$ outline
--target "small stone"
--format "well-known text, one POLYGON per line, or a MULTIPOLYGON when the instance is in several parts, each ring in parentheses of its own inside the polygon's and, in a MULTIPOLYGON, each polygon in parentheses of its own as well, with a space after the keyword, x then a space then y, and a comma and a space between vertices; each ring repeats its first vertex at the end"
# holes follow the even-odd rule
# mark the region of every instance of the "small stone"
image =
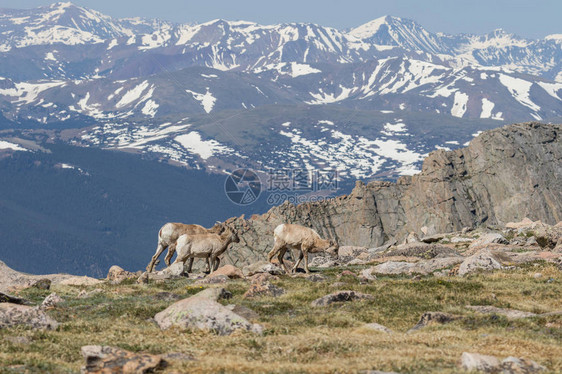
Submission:
POLYGON ((80 298, 87 298, 103 292, 103 290, 98 288, 90 291, 82 290, 78 293, 77 297, 80 298))
POLYGON ((148 272, 144 272, 138 277, 137 282, 139 284, 148 284, 149 280, 149 274, 148 272))
POLYGON ((333 288, 338 288, 345 287, 346 285, 346 283, 342 282, 335 282, 330 285, 333 288))
POLYGON ((273 275, 269 273, 258 273, 249 277, 251 283, 264 283, 270 281, 279 280, 281 279, 277 276, 273 275))
POLYGON ((195 284, 223 284, 229 281, 231 279, 227 276, 222 274, 218 274, 211 277, 203 278, 205 279, 200 279, 195 282, 195 284))
POLYGON ((305 275, 305 279, 306 279, 313 282, 322 282, 326 281, 327 278, 324 276, 320 274, 317 274, 313 273, 311 274, 305 275))
POLYGON ((221 335, 229 335, 239 329, 251 331, 255 333, 261 334, 263 329, 260 325, 252 324, 245 318, 235 313, 216 301, 212 299, 210 288, 186 299, 181 300, 173 304, 161 312, 155 315, 154 319, 161 329, 167 329, 173 326, 184 328, 200 330, 209 330, 221 335))
POLYGON ((6 336, 5 335, 4 340, 9 342, 13 344, 20 345, 28 345, 32 343, 31 339, 27 338, 29 337, 21 336, 6 336))
POLYGON ((507 244, 509 243, 502 234, 498 233, 488 233, 475 240, 471 243, 470 248, 483 247, 487 246, 491 244, 507 244))
POLYGON ((116 265, 113 265, 109 270, 106 279, 112 284, 120 284, 126 280, 131 279, 137 278, 137 274, 132 272, 126 271, 122 268, 116 265))
POLYGON ((244 278, 244 274, 243 273, 240 269, 232 265, 226 265, 219 268, 207 276, 210 278, 221 275, 226 276, 231 279, 239 279, 244 278))
POLYGON ((55 329, 58 327, 58 323, 39 308, 9 303, 0 303, 0 328, 16 326, 17 325, 24 325, 29 326, 34 329, 55 329))
POLYGON ((357 275, 354 273, 348 270, 345 270, 336 277, 340 278, 345 277, 347 276, 350 277, 357 278, 357 275))
POLYGON ((500 369, 500 361, 496 357, 474 353, 463 352, 461 356, 461 366, 464 370, 471 371, 482 371, 487 373, 498 372, 500 369))
POLYGON ((250 321, 253 321, 258 319, 259 317, 258 313, 250 309, 240 305, 237 305, 231 304, 226 306, 226 308, 243 317, 250 321))
POLYGON ((538 373, 546 370, 546 368, 540 365, 534 361, 526 359, 513 357, 508 357, 501 362, 502 373, 509 374, 527 374, 538 373))
POLYGON ((278 266, 274 264, 264 261, 260 261, 255 263, 254 263, 244 267, 242 271, 245 276, 248 277, 260 273, 268 273, 274 275, 279 275, 284 274, 284 271, 278 266))
POLYGON ((52 308, 65 301, 59 296, 55 293, 51 293, 51 294, 47 296, 44 300, 41 305, 41 308, 48 309, 48 308, 52 308))
POLYGON ((283 288, 278 287, 268 282, 263 283, 251 283, 250 287, 243 297, 246 298, 251 298, 259 296, 263 296, 278 297, 282 295, 286 292, 283 288))
POLYGON ((49 290, 51 286, 51 282, 52 283, 50 279, 42 279, 38 280, 31 285, 31 287, 43 290, 49 290))
POLYGON ((385 333, 389 334, 393 333, 393 331, 386 327, 377 323, 368 323, 370 324, 365 324, 363 327, 368 329, 385 333))
POLYGON ((458 271, 458 276, 463 276, 479 271, 489 271, 497 269, 503 269, 501 264, 490 250, 484 249, 473 255, 465 259, 461 264, 458 271))
POLYGON ((504 308, 500 308, 488 305, 482 306, 475 306, 467 305, 466 308, 470 309, 483 314, 493 314, 502 315, 510 319, 528 318, 536 316, 537 314, 531 312, 527 312, 513 309, 504 308))
POLYGON ((93 345, 81 347, 81 352, 86 362, 85 366, 81 370, 82 373, 149 373, 164 366, 165 363, 161 357, 156 355, 137 353, 130 352, 119 348, 107 346, 98 346, 93 345))
POLYGON ((360 276, 360 277, 369 281, 372 281, 377 279, 376 275, 373 272, 374 268, 372 266, 371 268, 365 269, 361 271, 360 276))
POLYGON ((311 302, 311 306, 316 307, 326 306, 338 302, 346 302, 358 300, 369 300, 374 299, 374 296, 367 294, 360 293, 353 291, 340 291, 333 293, 317 299, 311 302))
POLYGON ((89 286, 98 285, 104 283, 101 280, 93 278, 86 276, 74 276, 63 280, 59 283, 57 284, 61 285, 80 286, 89 286))
POLYGON ((542 276, 542 273, 538 272, 534 274, 533 273, 533 278, 538 279, 542 278, 543 274, 542 276))
POLYGON ((431 324, 445 324, 453 321, 460 318, 460 317, 445 313, 441 312, 425 312, 420 318, 417 324, 407 332, 412 332, 418 330, 427 326, 431 324))

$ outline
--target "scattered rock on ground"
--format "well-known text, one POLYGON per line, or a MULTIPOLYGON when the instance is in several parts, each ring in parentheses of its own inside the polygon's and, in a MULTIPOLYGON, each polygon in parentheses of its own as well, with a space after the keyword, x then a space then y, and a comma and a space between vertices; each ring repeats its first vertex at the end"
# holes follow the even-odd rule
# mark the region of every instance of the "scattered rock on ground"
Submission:
POLYGON ((63 280, 58 283, 60 285, 81 286, 89 286, 98 285, 104 283, 101 280, 93 278, 86 276, 74 276, 63 280))
POLYGON ((276 280, 280 280, 281 279, 277 276, 269 273, 258 273, 253 275, 252 275, 249 279, 251 283, 264 283, 268 281, 276 280))
POLYGON ((51 293, 51 294, 47 296, 44 300, 41 305, 41 308, 48 309, 48 308, 52 308, 65 301, 59 296, 55 293, 51 293))
POLYGON ((223 288, 217 287, 215 288, 208 288, 196 294, 196 296, 200 297, 204 297, 212 300, 217 301, 220 299, 229 299, 232 297, 232 293, 223 288))
POLYGON ((30 304, 30 302, 24 299, 6 294, 0 292, 0 303, 8 303, 17 304, 21 305, 30 304))
POLYGON ((360 274, 360 277, 366 280, 371 281, 376 280, 377 278, 375 274, 373 273, 374 267, 370 267, 372 268, 363 269, 360 274))
POLYGON ((546 368, 540 365, 534 361, 522 358, 518 358, 510 356, 503 360, 501 364, 502 373, 507 374, 527 374, 538 373, 546 370, 546 368))
POLYGON ((238 305, 231 304, 226 306, 226 308, 239 315, 245 318, 249 321, 257 320, 259 317, 258 313, 246 307, 239 305, 238 305))
POLYGON ((78 293, 77 297, 80 298, 87 298, 103 292, 103 290, 99 288, 97 288, 95 289, 90 291, 82 290, 78 293))
POLYGON ((393 331, 386 327, 377 323, 368 323, 363 326, 363 328, 367 328, 367 329, 381 332, 390 334, 394 332, 393 331))
POLYGON ((5 335, 4 340, 9 342, 13 344, 22 345, 28 345, 32 343, 32 340, 25 336, 6 336, 5 335))
POLYGON ((431 324, 445 324, 451 322, 460 318, 459 316, 452 315, 447 313, 439 312, 425 312, 420 318, 417 324, 408 331, 409 332, 415 331, 425 327, 431 324))
POLYGON ((208 296, 208 289, 189 298, 181 300, 173 304, 161 312, 155 315, 154 319, 161 329, 167 329, 173 326, 189 329, 208 330, 212 331, 220 335, 228 335, 238 329, 246 330, 261 334, 262 330, 261 326, 256 324, 252 324, 245 318, 235 313, 208 296))
POLYGON ((478 371, 486 373, 518 374, 526 374, 539 373, 547 369, 534 361, 522 358, 508 357, 501 362, 497 357, 475 353, 463 352, 461 359, 461 366, 464 370, 471 371, 478 371))
POLYGON ((350 291, 346 290, 347 291, 339 291, 325 296, 312 301, 311 305, 314 307, 326 306, 338 302, 346 302, 358 300, 369 300, 374 299, 374 296, 367 294, 359 293, 354 291, 350 291))
POLYGON ((243 297, 246 298, 251 298, 260 296, 264 296, 277 297, 283 295, 286 291, 282 288, 274 285, 268 282, 263 283, 259 283, 253 282, 248 290, 243 297))
POLYGON ((222 274, 218 274, 211 277, 200 279, 195 282, 195 284, 223 284, 229 281, 231 279, 227 276, 222 274))
POLYGON ((232 265, 226 265, 219 268, 207 276, 210 278, 220 275, 222 275, 226 276, 231 279, 239 279, 244 278, 244 275, 242 271, 238 268, 232 265))
POLYGON ((35 329, 56 329, 58 326, 58 322, 53 319, 38 307, 33 307, 9 303, 0 303, 0 328, 10 327, 18 325, 25 325, 35 329))
POLYGON ((49 290, 51 286, 52 281, 50 279, 44 278, 45 279, 40 279, 31 284, 30 288, 31 287, 43 290, 49 290))
POLYGON ((484 249, 469 257, 464 260, 461 264, 458 271, 458 276, 463 276, 479 271, 489 271, 502 268, 501 264, 496 257, 490 250, 484 249))
POLYGON ((116 265, 114 265, 109 269, 106 280, 107 279, 111 284, 119 284, 126 280, 130 279, 134 279, 138 277, 138 274, 127 271, 120 267, 116 265))
POLYGON ((414 242, 401 245, 392 248, 388 251, 379 255, 378 257, 392 257, 396 256, 415 257, 424 259, 428 259, 459 256, 459 254, 456 250, 440 244, 435 243, 433 244, 429 244, 421 242, 414 242))
POLYGON ((508 244, 508 242, 502 234, 498 233, 487 233, 475 240, 470 244, 470 248, 483 247, 492 244, 508 244))
POLYGON ((148 373, 164 366, 165 362, 160 356, 156 355, 137 353, 130 352, 116 347, 93 345, 88 346, 82 346, 81 351, 82 355, 86 361, 85 365, 81 370, 82 373, 148 373))
POLYGON ((466 308, 470 309, 479 313, 488 314, 496 314, 505 316, 510 319, 527 318, 532 317, 538 314, 512 309, 504 308, 500 308, 492 306, 475 306, 467 305, 466 308))
POLYGON ((463 352, 461 356, 461 366, 464 370, 471 371, 480 371, 490 373, 495 372, 499 372, 500 366, 500 361, 496 357, 492 356, 475 353, 463 352))
POLYGON ((338 266, 340 264, 336 259, 329 256, 315 256, 309 263, 309 267, 322 268, 326 268, 338 266))
POLYGON ((255 263, 245 266, 242 271, 244 276, 248 277, 260 273, 268 273, 274 275, 279 275, 284 274, 284 271, 278 266, 265 261, 260 261, 255 263))

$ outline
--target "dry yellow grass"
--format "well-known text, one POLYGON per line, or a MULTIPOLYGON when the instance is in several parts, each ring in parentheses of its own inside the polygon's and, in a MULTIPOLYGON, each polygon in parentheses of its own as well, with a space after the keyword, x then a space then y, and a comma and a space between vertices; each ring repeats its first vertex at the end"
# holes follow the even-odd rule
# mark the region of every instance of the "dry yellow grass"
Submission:
MULTIPOLYGON (((511 321, 502 316, 482 315, 466 309, 465 305, 491 305, 541 313, 562 310, 562 273, 552 265, 538 264, 519 269, 478 275, 466 278, 423 278, 417 281, 404 277, 382 278, 364 286, 351 276, 336 280, 337 269, 325 271, 329 281, 316 283, 300 278, 283 278, 275 283, 289 291, 279 298, 266 297, 250 300, 241 297, 249 285, 242 281, 228 283, 225 287, 233 293, 233 299, 221 302, 243 305, 256 311, 265 330, 263 337, 242 332, 227 336, 218 336, 210 332, 175 330, 161 331, 149 318, 173 302, 158 299, 159 292, 169 292, 185 298, 201 290, 184 280, 162 285, 105 285, 103 293, 83 300, 75 297, 82 288, 64 287, 55 289, 67 302, 48 312, 62 324, 57 331, 35 331, 20 327, 0 330, 0 372, 16 372, 9 368, 20 364, 30 372, 78 372, 83 362, 79 347, 90 344, 112 345, 133 351, 153 353, 185 352, 194 356, 195 360, 170 365, 163 372, 218 373, 350 373, 371 369, 409 373, 459 373, 458 362, 463 351, 495 355, 501 358, 512 356, 530 358, 547 367, 551 373, 562 372, 562 316, 537 317, 511 321), (322 308, 310 308, 311 301, 337 289, 350 289, 375 295, 375 300, 351 302, 322 308), (433 325, 412 333, 406 333, 425 311, 442 311, 464 316, 461 320, 445 325, 433 325), (365 329, 363 324, 375 321, 393 330, 395 334, 386 334, 365 329), (31 344, 17 344, 4 338, 10 336, 24 336, 30 339, 31 344), (345 287, 333 288, 331 282, 344 281, 345 287), (536 280, 532 274, 539 271, 544 275, 536 280)), ((25 290, 20 295, 38 302, 50 291, 25 290)))

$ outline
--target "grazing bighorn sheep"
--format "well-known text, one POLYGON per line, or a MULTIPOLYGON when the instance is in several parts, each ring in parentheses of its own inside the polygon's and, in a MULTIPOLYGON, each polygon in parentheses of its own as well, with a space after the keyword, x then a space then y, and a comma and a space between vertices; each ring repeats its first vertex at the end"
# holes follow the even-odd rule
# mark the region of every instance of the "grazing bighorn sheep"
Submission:
POLYGON ((168 248, 168 252, 165 258, 166 265, 169 266, 172 258, 176 250, 176 245, 178 238, 182 235, 193 235, 211 233, 221 233, 224 227, 221 223, 215 224, 212 228, 208 229, 202 226, 195 224, 167 223, 159 230, 158 241, 158 245, 155 253, 146 269, 148 272, 152 272, 154 267, 157 263, 158 258, 165 249, 168 248))
POLYGON ((270 263, 276 254, 279 262, 283 267, 288 275, 289 270, 283 260, 283 257, 289 247, 300 252, 299 257, 294 266, 291 272, 295 272, 304 257, 304 265, 306 273, 310 272, 308 268, 308 253, 326 252, 332 256, 337 255, 339 247, 333 240, 323 240, 315 230, 303 226, 292 224, 281 224, 274 229, 274 246, 268 255, 270 263))
POLYGON ((226 226, 224 230, 221 234, 212 233, 192 235, 182 235, 178 238, 176 247, 177 253, 177 257, 174 263, 181 262, 185 263, 188 258, 190 261, 187 272, 191 272, 194 258, 205 258, 208 266, 211 272, 216 270, 220 264, 220 260, 219 256, 225 252, 231 243, 237 243, 240 241, 238 235, 235 230, 226 226))

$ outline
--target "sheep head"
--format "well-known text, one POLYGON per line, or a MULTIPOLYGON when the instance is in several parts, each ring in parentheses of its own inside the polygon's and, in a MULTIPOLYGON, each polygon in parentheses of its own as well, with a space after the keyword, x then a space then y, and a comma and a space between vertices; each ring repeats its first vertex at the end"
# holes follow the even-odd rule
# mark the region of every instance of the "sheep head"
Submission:
POLYGON ((335 240, 330 239, 328 242, 328 248, 324 251, 332 257, 336 257, 338 256, 339 246, 335 240))

